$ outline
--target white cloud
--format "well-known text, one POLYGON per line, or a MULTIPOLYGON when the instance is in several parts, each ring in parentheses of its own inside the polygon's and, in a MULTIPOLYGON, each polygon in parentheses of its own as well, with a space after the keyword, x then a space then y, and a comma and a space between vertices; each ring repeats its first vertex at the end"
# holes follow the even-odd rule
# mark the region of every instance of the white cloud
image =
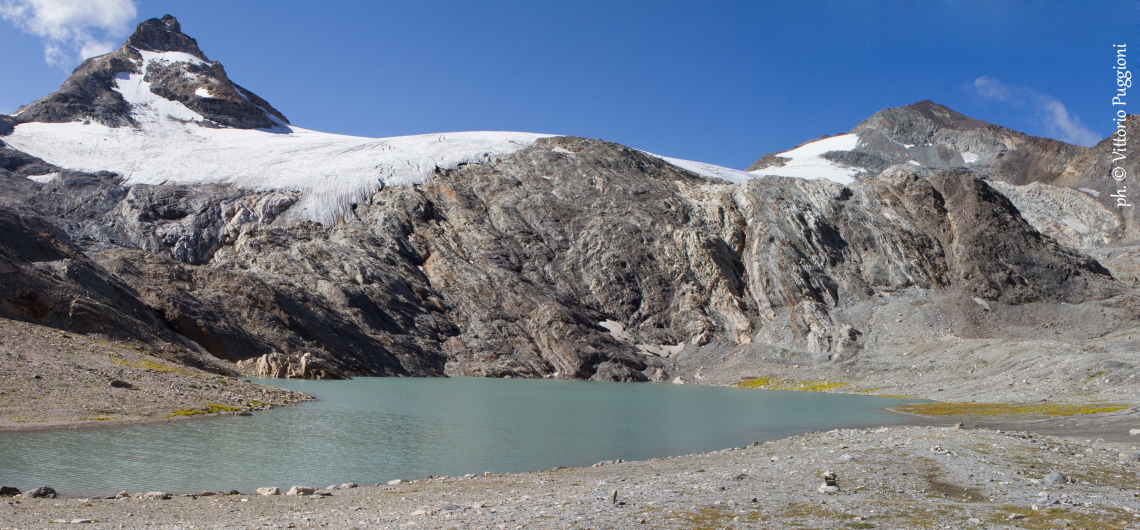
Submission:
POLYGON ((1046 96, 1038 96, 1037 106, 1045 111, 1045 124, 1053 135, 1057 136, 1063 141, 1074 144, 1086 146, 1093 146, 1102 139, 1099 135, 1084 126, 1076 116, 1070 114, 1066 107, 1059 100, 1046 96))
POLYGON ((1093 146, 1103 138, 1084 125, 1076 115, 1071 114, 1062 102, 1049 95, 1038 92, 1028 87, 1007 85, 990 76, 979 76, 973 83, 974 91, 984 99, 995 100, 1019 106, 1031 104, 1048 135, 1068 143, 1086 146, 1093 146))
POLYGON ((1009 101, 1010 97, 1010 89, 995 78, 987 76, 980 76, 974 82, 974 87, 978 94, 987 99, 996 99, 1000 101, 1009 101))
POLYGON ((110 52, 116 47, 108 38, 123 35, 137 15, 137 10, 134 0, 0 0, 0 17, 27 33, 44 38, 45 61, 54 66, 68 68, 86 58, 110 52))

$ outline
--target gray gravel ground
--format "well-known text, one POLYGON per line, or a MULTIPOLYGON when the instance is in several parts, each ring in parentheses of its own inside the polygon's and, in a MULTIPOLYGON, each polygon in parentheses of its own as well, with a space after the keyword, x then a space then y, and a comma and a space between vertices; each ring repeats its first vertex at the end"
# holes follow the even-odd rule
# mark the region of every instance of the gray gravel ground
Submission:
MULTIPOLYGON (((1140 528, 1140 453, 1135 445, 991 430, 944 427, 898 427, 813 433, 741 448, 687 456, 520 474, 423 479, 393 485, 327 490, 329 497, 259 496, 254 494, 174 497, 170 499, 6 499, 0 502, 0 528, 59 528, 64 523, 90 519, 89 528, 510 528, 734 528, 1071 528, 1104 529, 1140 528), (838 493, 821 493, 822 475, 829 470, 837 473, 838 493)), ((289 484, 266 484, 286 490, 289 484)))
POLYGON ((309 396, 298 392, 256 384, 170 363, 154 355, 149 346, 110 341, 94 335, 86 336, 13 320, 0 319, 0 429, 10 430, 167 421, 196 417, 213 405, 230 413, 243 409, 258 410, 310 400, 309 396))

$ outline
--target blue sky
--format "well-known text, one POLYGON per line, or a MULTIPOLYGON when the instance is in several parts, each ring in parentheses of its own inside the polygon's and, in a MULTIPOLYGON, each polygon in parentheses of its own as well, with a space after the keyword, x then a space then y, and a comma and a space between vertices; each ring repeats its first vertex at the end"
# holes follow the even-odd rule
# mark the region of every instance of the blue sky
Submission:
POLYGON ((144 19, 172 13, 212 60, 221 61, 232 79, 265 98, 298 126, 324 131, 374 137, 464 130, 509 130, 576 135, 606 139, 663 155, 743 168, 765 153, 780 151, 821 135, 845 132, 878 110, 930 99, 967 115, 1033 134, 1088 144, 1113 130, 1114 44, 1128 44, 1140 66, 1140 2, 1023 2, 911 1, 757 2, 581 1, 573 2, 498 1, 489 2, 411 1, 384 2, 97 0, 0 0, 0 72, 0 112, 9 112, 56 89, 79 62, 79 53, 115 47, 144 19))

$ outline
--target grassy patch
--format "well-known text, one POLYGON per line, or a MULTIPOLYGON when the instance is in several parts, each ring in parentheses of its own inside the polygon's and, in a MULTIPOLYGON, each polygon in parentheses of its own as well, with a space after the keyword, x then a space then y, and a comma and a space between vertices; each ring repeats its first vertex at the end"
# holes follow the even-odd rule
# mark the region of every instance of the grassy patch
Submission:
POLYGON ((773 378, 767 377, 762 377, 737 383, 735 386, 741 388, 764 388, 768 386, 771 382, 773 378))
POLYGON ((1092 405, 1048 403, 1018 404, 984 403, 927 403, 902 405, 892 408, 900 412, 929 415, 952 416, 961 415, 978 416, 1034 414, 1046 416, 1069 416, 1079 414, 1090 414, 1116 411, 1126 409, 1129 405, 1114 404, 1092 405))
POLYGON ((737 515, 724 508, 716 507, 704 507, 694 512, 681 512, 674 516, 667 516, 666 519, 678 518, 686 523, 686 527, 695 530, 720 530, 736 523, 753 523, 760 520, 760 515, 755 512, 742 515, 737 515))
POLYGON ((137 368, 148 369, 163 372, 174 372, 197 377, 197 375, 188 369, 183 367, 171 366, 148 361, 133 362, 118 358, 111 358, 112 362, 137 368))
POLYGON ((1099 371, 1093 374, 1092 374, 1083 380, 1083 383, 1088 383, 1107 374, 1107 371, 1099 371))
POLYGON ((768 377, 762 377, 737 383, 736 386, 740 388, 756 388, 782 390, 825 392, 849 386, 847 382, 823 380, 795 382, 768 377))
POLYGON ((1111 530, 1124 529, 1133 519, 1130 514, 1120 509, 1110 507, 1107 514, 1096 514, 1077 512, 1062 508, 1055 508, 1036 510, 1019 506, 1000 506, 998 511, 988 519, 990 523, 1004 526, 1013 523, 1022 528, 1042 530, 1056 528, 1055 520, 1064 521, 1063 526, 1068 527, 1111 530), (1010 514, 1018 514, 1024 517, 1012 521, 1008 518, 1010 514))
POLYGON ((227 411, 235 411, 242 410, 238 407, 228 406, 215 403, 208 403, 204 409, 183 409, 173 411, 165 417, 189 416, 196 415, 222 412, 227 411))

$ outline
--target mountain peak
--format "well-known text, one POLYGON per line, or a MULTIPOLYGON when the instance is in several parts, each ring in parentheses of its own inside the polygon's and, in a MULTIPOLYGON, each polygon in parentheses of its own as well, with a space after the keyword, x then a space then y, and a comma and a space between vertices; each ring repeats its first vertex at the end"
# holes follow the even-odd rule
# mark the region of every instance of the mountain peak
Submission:
POLYGON ((14 116, 20 123, 33 122, 59 123, 92 120, 110 127, 159 127, 171 124, 196 123, 201 126, 247 129, 276 129, 288 125, 288 120, 266 101, 231 81, 220 63, 210 61, 200 49, 196 40, 184 34, 177 19, 170 15, 143 21, 117 51, 85 60, 55 93, 21 108, 14 116))
POLYGON ((124 46, 146 51, 161 52, 181 52, 190 54, 203 60, 209 62, 205 55, 200 49, 196 40, 182 33, 180 25, 176 18, 168 14, 159 19, 153 18, 138 24, 134 33, 126 41, 124 46))

